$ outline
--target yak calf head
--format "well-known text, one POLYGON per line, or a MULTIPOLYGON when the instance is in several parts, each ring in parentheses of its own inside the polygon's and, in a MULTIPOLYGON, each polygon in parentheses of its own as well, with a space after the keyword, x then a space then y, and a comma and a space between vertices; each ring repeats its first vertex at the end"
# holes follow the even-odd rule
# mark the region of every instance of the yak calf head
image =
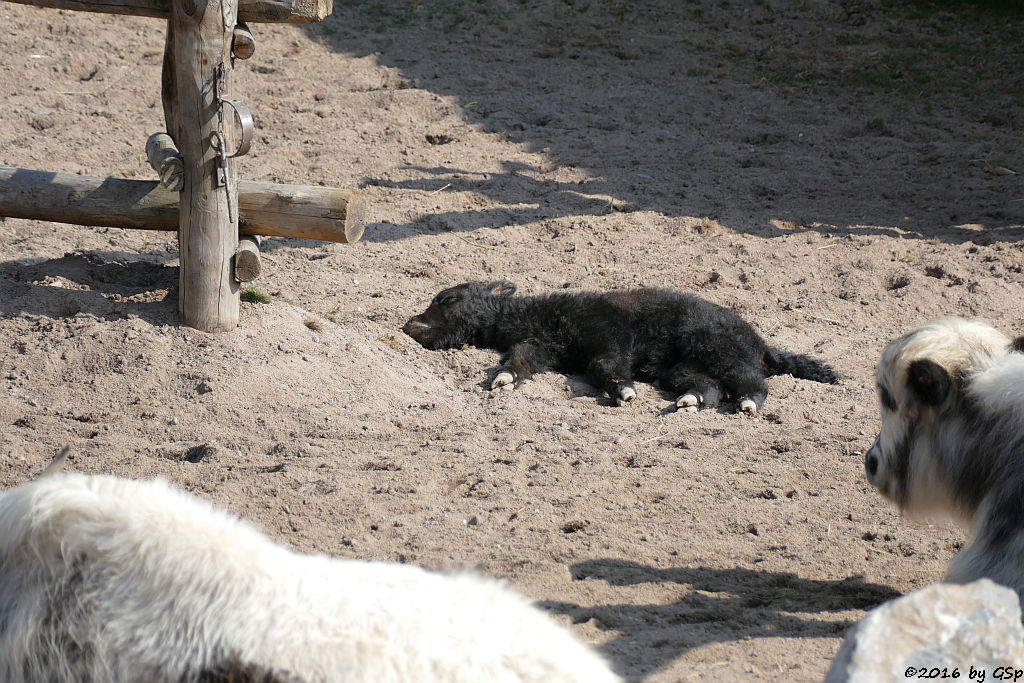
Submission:
POLYGON ((1010 349, 1010 340, 987 324, 956 318, 935 321, 890 343, 883 351, 876 373, 876 383, 881 409, 881 427, 879 435, 865 457, 865 470, 869 482, 906 512, 925 513, 949 510, 952 491, 956 485, 938 458, 945 441, 957 438, 953 424, 966 377, 989 365, 992 358, 1005 353, 1010 349))
POLYGON ((486 345, 487 334, 497 321, 500 313, 500 300, 514 294, 517 288, 514 283, 504 280, 488 283, 470 282, 446 289, 437 294, 424 312, 411 318, 403 327, 403 331, 427 349, 435 350, 461 347, 466 344, 477 345, 486 345))

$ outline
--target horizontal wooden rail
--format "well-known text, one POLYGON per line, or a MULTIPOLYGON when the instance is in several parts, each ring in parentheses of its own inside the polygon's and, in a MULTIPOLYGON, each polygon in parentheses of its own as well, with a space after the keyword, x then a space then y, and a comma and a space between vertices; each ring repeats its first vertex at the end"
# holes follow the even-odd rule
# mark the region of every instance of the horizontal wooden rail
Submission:
MULTIPOLYGON (((164 189, 159 182, 83 176, 0 166, 0 216, 91 226, 177 231, 180 193, 164 189)), ((366 201, 359 192, 326 187, 290 185, 238 180, 239 230, 241 234, 273 236, 353 243, 361 239, 365 226, 366 201)))
MULTIPOLYGON (((321 21, 332 13, 333 0, 239 0, 237 16, 238 21, 273 23, 309 23, 321 21)), ((170 18, 170 0, 7 0, 12 2, 40 7, 161 18, 170 18)))

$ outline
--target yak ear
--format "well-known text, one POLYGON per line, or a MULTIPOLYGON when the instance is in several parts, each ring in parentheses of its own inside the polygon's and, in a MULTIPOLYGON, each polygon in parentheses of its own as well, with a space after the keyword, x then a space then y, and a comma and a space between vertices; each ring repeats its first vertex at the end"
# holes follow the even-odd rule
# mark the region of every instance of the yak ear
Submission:
POLYGON ((930 359, 918 359, 909 364, 907 381, 909 390, 918 400, 927 405, 935 406, 941 403, 946 397, 950 390, 952 382, 950 377, 945 369, 930 359))
POLYGON ((503 280, 490 283, 487 287, 493 296, 512 296, 517 290, 517 286, 512 282, 508 280, 503 280))
POLYGON ((1010 352, 1024 352, 1024 336, 1020 336, 1011 341, 1010 348, 1010 352))

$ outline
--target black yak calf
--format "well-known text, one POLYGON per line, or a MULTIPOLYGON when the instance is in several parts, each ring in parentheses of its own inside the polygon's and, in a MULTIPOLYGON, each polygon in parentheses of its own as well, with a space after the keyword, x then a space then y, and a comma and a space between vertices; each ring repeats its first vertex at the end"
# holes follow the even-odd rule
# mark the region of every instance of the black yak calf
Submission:
POLYGON ((467 344, 495 349, 504 353, 500 369, 490 385, 492 389, 525 380, 538 371, 553 370, 569 374, 584 373, 621 405, 636 397, 632 379, 655 381, 677 396, 676 405, 691 411, 717 405, 722 398, 736 399, 740 411, 753 413, 760 409, 767 395, 766 376, 785 374, 824 383, 837 383, 838 375, 831 367, 815 359, 769 347, 752 327, 734 312, 691 295, 664 289, 637 289, 605 293, 585 292, 513 297, 517 286, 507 280, 490 283, 467 283, 441 291, 423 313, 410 319, 402 330, 428 349, 454 348, 467 344))

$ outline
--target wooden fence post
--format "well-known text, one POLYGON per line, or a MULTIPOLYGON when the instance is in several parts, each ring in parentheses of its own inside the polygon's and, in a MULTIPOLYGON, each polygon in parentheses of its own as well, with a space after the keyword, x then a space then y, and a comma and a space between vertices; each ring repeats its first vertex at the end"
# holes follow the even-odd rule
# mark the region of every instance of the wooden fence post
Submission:
POLYGON ((164 101, 168 128, 184 161, 184 181, 179 210, 179 313, 186 324, 204 331, 228 331, 237 327, 239 316, 239 287, 233 276, 232 258, 237 247, 238 221, 236 175, 227 154, 226 129, 234 123, 230 108, 224 113, 222 99, 227 97, 231 60, 232 33, 236 22, 238 0, 173 0, 168 30, 169 59, 165 59, 165 68, 173 68, 169 79, 165 73, 164 83, 173 83, 173 99, 164 101), (219 136, 219 150, 213 142, 219 136))
POLYGON ((175 144, 160 139, 147 142, 147 155, 168 190, 152 182, 80 177, 0 166, 0 216, 146 229, 179 230, 179 312, 184 323, 205 331, 228 331, 237 327, 239 315, 239 279, 255 277, 259 270, 257 239, 247 240, 236 257, 239 232, 347 242, 357 242, 364 230, 366 201, 358 192, 316 187, 243 182, 243 198, 239 198, 237 177, 231 157, 245 154, 252 140, 253 120, 246 106, 230 97, 231 55, 243 60, 251 56, 256 45, 244 21, 299 23, 320 21, 331 13, 333 0, 11 0, 40 7, 167 18, 167 33, 163 66, 162 93, 167 131, 175 144), (243 131, 237 149, 230 146, 235 116, 243 131))

